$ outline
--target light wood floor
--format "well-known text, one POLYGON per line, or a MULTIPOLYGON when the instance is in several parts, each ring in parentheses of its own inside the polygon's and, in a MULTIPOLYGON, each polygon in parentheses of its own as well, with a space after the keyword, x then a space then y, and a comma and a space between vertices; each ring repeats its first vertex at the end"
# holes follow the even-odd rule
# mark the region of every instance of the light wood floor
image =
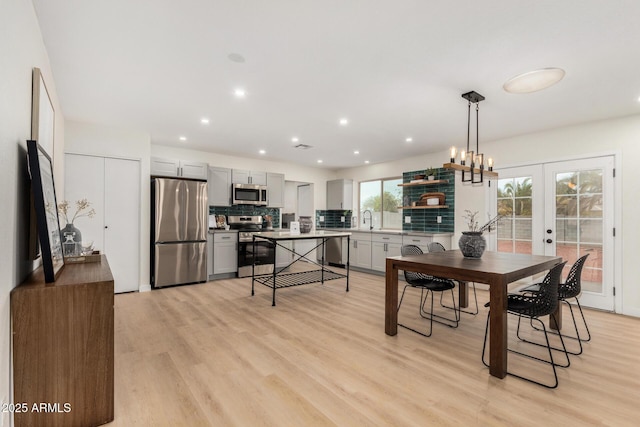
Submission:
MULTIPOLYGON (((571 368, 559 370, 560 386, 550 391, 511 376, 501 380, 491 377, 480 359, 487 308, 481 307, 479 316, 463 315, 458 330, 435 324, 432 338, 425 338, 403 328, 393 338, 384 334, 384 278, 352 271, 349 294, 344 292, 345 279, 279 290, 276 307, 272 307, 270 289, 258 284, 255 297, 250 297, 250 279, 232 279, 141 293, 124 294, 115 296, 115 420, 111 426, 323 426, 437 426, 441 425, 518 426, 636 426, 640 417, 640 319, 588 310, 586 314, 593 337, 582 355, 571 357, 571 368)), ((421 328, 427 325, 417 317, 418 297, 414 291, 403 304, 399 320, 421 328)), ((521 362, 510 355, 509 368, 530 370, 543 375, 531 361, 521 362)), ((478 291, 481 305, 489 299, 487 291, 478 291)))

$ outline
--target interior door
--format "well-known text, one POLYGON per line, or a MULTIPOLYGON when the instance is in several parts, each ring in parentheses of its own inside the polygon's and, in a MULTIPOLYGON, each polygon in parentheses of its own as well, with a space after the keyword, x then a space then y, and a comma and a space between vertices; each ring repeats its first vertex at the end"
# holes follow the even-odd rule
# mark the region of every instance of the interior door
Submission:
POLYGON ((582 293, 580 300, 583 305, 606 310, 614 310, 613 284, 614 280, 614 211, 614 156, 596 158, 546 164, 544 168, 548 194, 545 212, 545 254, 561 256, 568 261, 565 274, 573 263, 581 256, 589 254, 582 272, 582 293))
POLYGON ((112 269, 116 293, 135 291, 139 290, 140 278, 140 182, 140 162, 133 160, 105 158, 104 173, 105 216, 104 229, 105 251, 112 269))

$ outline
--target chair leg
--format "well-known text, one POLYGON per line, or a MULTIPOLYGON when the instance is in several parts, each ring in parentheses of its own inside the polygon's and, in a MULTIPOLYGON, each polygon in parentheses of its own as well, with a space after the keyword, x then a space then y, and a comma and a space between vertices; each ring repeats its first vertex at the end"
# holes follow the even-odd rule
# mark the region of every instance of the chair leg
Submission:
MULTIPOLYGON (((475 282, 469 282, 472 284, 474 297, 475 305, 475 311, 462 310, 460 306, 458 307, 458 311, 473 315, 477 315, 479 312, 477 297, 476 291, 475 282)), ((450 309, 454 309, 455 311, 455 307, 451 307, 444 304, 442 299, 442 295, 441 293, 440 300, 440 305, 445 308, 450 309)))
MULTIPOLYGON (((561 335, 565 338, 578 341, 579 347, 579 351, 573 351, 567 350, 568 353, 574 355, 578 355, 582 354, 583 350, 582 342, 586 342, 590 341, 591 337, 586 321, 579 302, 577 298, 575 298, 577 304, 581 314, 583 323, 587 332, 587 338, 581 337, 578 328, 576 319, 574 314, 572 305, 566 300, 560 300, 565 302, 569 307, 576 335, 574 336, 562 334, 556 331, 549 331, 548 333, 555 335, 561 335)), ((537 331, 541 331, 541 329, 537 328, 532 324, 531 326, 537 331)), ((555 350, 561 350, 559 349, 554 347, 555 350)))
MULTIPOLYGON (((530 323, 534 330, 539 331, 545 331, 545 338, 547 338, 547 345, 529 340, 524 338, 520 336, 520 328, 521 320, 523 316, 519 314, 518 317, 518 322, 516 331, 516 335, 519 340, 526 343, 542 347, 548 347, 553 350, 558 351, 565 353, 567 362, 564 364, 554 364, 559 367, 566 368, 570 366, 570 360, 568 354, 580 354, 578 353, 572 353, 567 350, 564 342, 562 334, 557 334, 553 332, 547 331, 546 327, 544 327, 544 323, 538 318, 530 317, 530 323), (547 336, 549 334, 554 334, 559 336, 562 344, 562 348, 550 346, 547 336), (538 328, 533 325, 533 320, 537 320, 539 322, 543 325, 542 329, 538 328)), ((549 363, 549 362, 542 359, 536 358, 538 360, 549 363)))
MULTIPOLYGON (((432 302, 431 311, 427 312, 424 308, 424 303, 422 306, 421 317, 428 319, 452 328, 457 328, 460 318, 459 309, 457 308, 454 309, 454 319, 438 315, 433 313, 433 291, 431 291, 432 295, 432 302), (441 318, 443 320, 437 320, 441 318), (429 317, 425 316, 428 315, 429 317)), ((455 308, 455 301, 453 289, 451 291, 453 304, 455 308)), ((440 295, 442 296, 443 291, 440 295)))
MULTIPOLYGON (((421 317, 426 317, 422 315, 422 309, 430 293, 432 294, 431 302, 432 312, 433 310, 433 293, 427 289, 421 287, 421 294, 420 299, 421 301, 419 305, 419 313, 421 317), (426 289, 426 296, 424 293, 426 289)), ((419 331, 415 329, 400 323, 397 325, 402 327, 425 337, 431 337, 433 330, 432 328, 433 324, 433 320, 431 317, 429 332, 425 333, 419 331)), ((406 285, 405 288, 406 291, 406 285)), ((403 293, 404 296, 404 290, 403 293)))
MULTIPOLYGON (((582 308, 577 297, 575 299, 581 315, 587 334, 587 338, 585 339, 581 338, 578 334, 578 338, 581 340, 579 341, 589 342, 591 339, 590 331, 586 322, 582 308)), ((577 327, 576 325, 576 329, 577 331, 577 327)))

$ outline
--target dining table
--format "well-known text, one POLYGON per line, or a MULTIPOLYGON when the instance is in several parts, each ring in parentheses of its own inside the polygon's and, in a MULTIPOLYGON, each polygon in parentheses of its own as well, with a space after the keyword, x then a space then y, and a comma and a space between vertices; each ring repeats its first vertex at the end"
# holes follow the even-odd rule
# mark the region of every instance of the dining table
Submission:
MULTIPOLYGON (((397 335, 398 318, 397 314, 398 298, 398 270, 412 271, 455 280, 461 283, 460 291, 460 302, 466 306, 468 288, 465 283, 470 282, 489 284, 489 295, 490 323, 489 327, 490 359, 490 375, 503 379, 507 373, 507 304, 508 284, 548 270, 561 261, 562 257, 485 251, 480 258, 465 258, 459 250, 442 251, 415 255, 386 257, 385 286, 385 334, 392 336, 397 335)), ((560 312, 558 309, 558 320, 552 327, 560 328, 561 324, 560 312)))

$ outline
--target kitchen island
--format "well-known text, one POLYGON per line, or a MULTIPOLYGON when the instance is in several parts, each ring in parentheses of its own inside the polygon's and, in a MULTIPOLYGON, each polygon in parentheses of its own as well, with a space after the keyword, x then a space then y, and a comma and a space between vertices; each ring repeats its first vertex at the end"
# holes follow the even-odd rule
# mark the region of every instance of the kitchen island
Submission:
POLYGON ((252 283, 251 296, 255 295, 255 281, 272 289, 272 306, 275 306, 276 289, 290 287, 319 282, 323 285, 325 281, 346 278, 346 292, 349 292, 349 255, 347 251, 347 261, 345 265, 346 273, 340 273, 325 267, 323 254, 320 263, 307 257, 311 253, 317 248, 321 247, 324 255, 324 246, 329 239, 346 237, 349 242, 351 233, 319 230, 308 233, 293 234, 288 231, 261 232, 253 234, 253 244, 261 240, 267 240, 275 245, 275 250, 287 250, 297 256, 292 262, 279 272, 275 268, 272 274, 256 275, 254 270, 252 274, 252 283), (304 254, 297 253, 282 244, 283 241, 310 240, 315 238, 318 244, 304 254), (285 272, 294 264, 304 259, 312 265, 320 267, 309 271, 285 272))

